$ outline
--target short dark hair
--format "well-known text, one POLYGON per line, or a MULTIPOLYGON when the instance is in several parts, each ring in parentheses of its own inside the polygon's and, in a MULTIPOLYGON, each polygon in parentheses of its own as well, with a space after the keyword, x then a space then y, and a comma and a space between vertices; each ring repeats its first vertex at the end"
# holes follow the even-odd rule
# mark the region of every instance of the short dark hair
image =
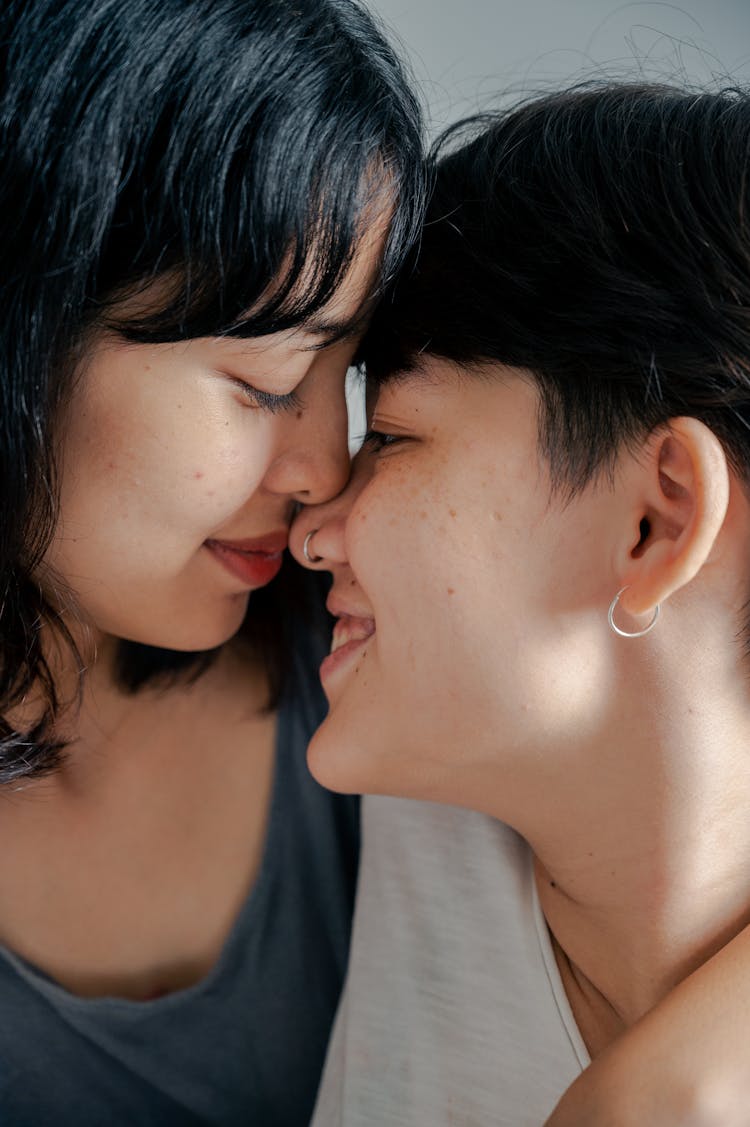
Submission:
POLYGON ((528 370, 541 391, 540 442, 552 471, 553 484, 573 494, 601 471, 609 471, 620 448, 680 414, 700 418, 718 434, 737 473, 750 477, 750 91, 735 88, 712 92, 632 83, 574 88, 460 124, 443 137, 437 149, 436 184, 418 253, 390 299, 380 310, 363 350, 370 377, 379 381, 414 367, 423 352, 458 362, 489 361, 528 370))
MULTIPOLYGON (((0 325, 0 782, 44 772, 60 760, 54 728, 59 702, 41 644, 42 626, 56 620, 33 576, 48 544, 56 521, 55 424, 69 396, 77 351, 92 325, 106 325, 134 341, 153 342, 229 334, 253 337, 300 324, 327 301, 347 269, 373 200, 386 196, 394 211, 377 288, 386 286, 418 230, 423 197, 420 113, 399 61, 369 14, 355 0, 7 0, 0 14, 0 226, 2 245, 0 325), (42 692, 43 714, 31 732, 15 733, 6 715, 33 690, 42 692), (141 291, 158 277, 159 306, 126 320, 117 316, 119 298, 141 291)), ((189 660, 130 645, 120 674, 131 687, 189 660)))

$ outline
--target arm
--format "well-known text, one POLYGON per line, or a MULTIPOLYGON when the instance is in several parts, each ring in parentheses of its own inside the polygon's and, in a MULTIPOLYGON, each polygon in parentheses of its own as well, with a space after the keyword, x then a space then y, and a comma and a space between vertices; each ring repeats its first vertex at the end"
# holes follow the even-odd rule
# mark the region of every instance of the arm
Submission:
POLYGON ((604 1053, 569 1088, 544 1127, 695 1127, 750 1127, 750 927, 745 930, 683 982, 604 1053))

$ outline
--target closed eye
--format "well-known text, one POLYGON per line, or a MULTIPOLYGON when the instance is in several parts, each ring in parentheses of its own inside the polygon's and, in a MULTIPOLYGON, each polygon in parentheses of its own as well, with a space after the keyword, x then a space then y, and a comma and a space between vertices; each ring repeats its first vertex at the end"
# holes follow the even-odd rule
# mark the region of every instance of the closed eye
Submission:
POLYGON ((250 405, 273 414, 281 413, 299 409, 302 401, 296 391, 281 395, 277 395, 272 393, 260 390, 238 377, 228 374, 228 378, 239 388, 247 399, 250 405))

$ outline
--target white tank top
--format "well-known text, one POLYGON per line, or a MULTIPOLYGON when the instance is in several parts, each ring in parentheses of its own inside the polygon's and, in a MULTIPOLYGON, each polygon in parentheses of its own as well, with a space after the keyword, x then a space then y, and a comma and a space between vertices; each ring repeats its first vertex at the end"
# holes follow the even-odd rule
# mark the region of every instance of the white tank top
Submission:
POLYGON ((498 821, 472 812, 410 800, 378 797, 364 799, 361 867, 348 976, 329 1051, 312 1127, 539 1127, 589 1059, 562 985, 534 883, 531 851, 520 837, 498 821))

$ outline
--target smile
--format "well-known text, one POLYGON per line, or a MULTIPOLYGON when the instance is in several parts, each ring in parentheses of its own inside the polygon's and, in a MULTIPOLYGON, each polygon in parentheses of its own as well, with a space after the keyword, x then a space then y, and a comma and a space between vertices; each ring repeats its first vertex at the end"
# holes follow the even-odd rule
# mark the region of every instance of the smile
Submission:
POLYGON ((338 618, 334 627, 330 653, 323 661, 320 670, 321 680, 328 691, 332 678, 344 670, 362 654, 366 643, 375 633, 375 621, 371 618, 344 615, 338 618))
POLYGON ((248 588, 257 588, 266 585, 277 575, 282 565, 285 542, 263 543, 262 547, 256 545, 250 546, 251 542, 231 542, 215 540, 207 540, 204 546, 230 574, 248 588))
POLYGON ((353 641, 361 641, 371 636, 375 631, 374 620, 369 618, 356 618, 348 615, 339 618, 334 627, 330 652, 332 654, 353 641))

